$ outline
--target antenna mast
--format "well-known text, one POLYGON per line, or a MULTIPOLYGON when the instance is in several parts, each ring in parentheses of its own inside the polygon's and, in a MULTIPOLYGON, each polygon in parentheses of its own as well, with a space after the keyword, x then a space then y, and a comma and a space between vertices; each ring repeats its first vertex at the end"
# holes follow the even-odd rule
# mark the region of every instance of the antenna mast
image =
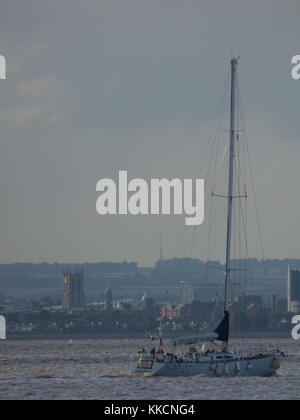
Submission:
POLYGON ((234 170, 235 144, 236 108, 236 97, 237 65, 239 57, 235 58, 233 57, 231 60, 231 89, 230 112, 230 142, 229 165, 229 172, 228 195, 227 225, 227 234, 226 257, 225 280, 225 291, 224 308, 226 312, 228 308, 228 285, 230 277, 231 246, 232 236, 232 217, 233 209, 234 170))

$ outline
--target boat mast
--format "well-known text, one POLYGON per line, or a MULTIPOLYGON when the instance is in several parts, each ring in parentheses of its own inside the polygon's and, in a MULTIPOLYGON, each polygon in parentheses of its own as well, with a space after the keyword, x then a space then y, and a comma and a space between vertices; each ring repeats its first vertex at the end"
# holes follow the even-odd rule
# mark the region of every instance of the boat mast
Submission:
POLYGON ((237 66, 238 58, 231 58, 231 89, 230 112, 230 141, 229 164, 229 172, 228 195, 228 200, 227 223, 227 241, 226 248, 225 283, 225 291, 224 308, 226 312, 228 309, 228 287, 230 276, 231 247, 232 235, 232 223, 234 183, 234 168, 235 146, 235 138, 236 108, 236 96, 237 66))

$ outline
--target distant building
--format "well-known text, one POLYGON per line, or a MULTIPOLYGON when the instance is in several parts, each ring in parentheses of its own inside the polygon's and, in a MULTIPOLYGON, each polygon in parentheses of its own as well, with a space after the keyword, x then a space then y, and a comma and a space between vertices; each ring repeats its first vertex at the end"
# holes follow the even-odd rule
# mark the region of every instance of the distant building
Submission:
POLYGON ((0 293, 0 314, 6 314, 14 311, 14 306, 10 299, 6 299, 4 294, 2 293, 0 293))
POLYGON ((288 311, 288 304, 287 299, 279 299, 277 295, 271 295, 271 309, 272 313, 287 313, 288 311))
POLYGON ((86 304, 84 290, 84 275, 82 270, 75 272, 68 271, 64 271, 64 280, 63 303, 63 308, 66 310, 82 310, 85 308, 86 304))
POLYGON ((44 311, 51 312, 62 312, 64 309, 62 305, 51 305, 53 306, 45 307, 43 309, 44 311))
MULTIPOLYGON (((199 302, 209 302, 216 301, 217 297, 219 297, 220 293, 220 287, 221 283, 211 283, 199 282, 181 281, 182 295, 182 304, 190 304, 196 301, 199 302)), ((236 296, 237 292, 237 288, 238 284, 236 283, 232 283, 232 296, 236 296)))
POLYGON ((177 316, 184 321, 194 321, 201 322, 211 320, 212 313, 215 313, 215 317, 218 318, 222 316, 223 310, 223 306, 219 304, 215 304, 214 302, 203 302, 195 301, 190 304, 182 305, 179 306, 177 312, 177 316))
POLYGON ((152 296, 151 296, 149 292, 146 292, 143 296, 141 302, 139 310, 144 310, 153 311, 154 309, 154 300, 152 296))
POLYGON ((124 310, 128 311, 129 310, 138 310, 138 307, 139 309, 141 303, 138 299, 130 298, 123 298, 123 299, 116 301, 113 302, 113 308, 115 309, 122 310, 120 311, 124 310))
POLYGON ((273 295, 275 294, 271 295, 271 309, 272 313, 274 313, 278 312, 278 302, 277 295, 273 295))
POLYGON ((113 299, 112 290, 108 288, 106 289, 105 290, 105 310, 107 311, 111 311, 113 307, 113 299))
POLYGON ((298 270, 290 270, 290 267, 288 270, 288 312, 295 313, 300 313, 300 271, 298 270))
POLYGON ((161 310, 160 317, 161 320, 165 320, 174 318, 178 317, 178 309, 185 305, 166 304, 161 310))
POLYGON ((7 314, 13 312, 14 312, 14 305, 10 303, 0 303, 0 314, 7 314))
POLYGON ((278 312, 285 313, 289 312, 288 311, 288 303, 287 299, 278 299, 277 305, 278 309, 278 312))
POLYGON ((182 293, 182 304, 190 304, 195 301, 202 302, 207 302, 215 300, 217 295, 219 294, 220 286, 219 284, 201 283, 195 283, 187 281, 181 281, 182 293))

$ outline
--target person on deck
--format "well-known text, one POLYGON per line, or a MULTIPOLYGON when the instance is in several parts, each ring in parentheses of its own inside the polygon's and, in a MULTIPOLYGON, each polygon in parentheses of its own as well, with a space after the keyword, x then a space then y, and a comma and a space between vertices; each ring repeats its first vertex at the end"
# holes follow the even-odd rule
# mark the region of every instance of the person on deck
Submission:
POLYGON ((154 359, 155 359, 155 355, 156 351, 154 346, 150 352, 152 354, 153 358, 154 359))

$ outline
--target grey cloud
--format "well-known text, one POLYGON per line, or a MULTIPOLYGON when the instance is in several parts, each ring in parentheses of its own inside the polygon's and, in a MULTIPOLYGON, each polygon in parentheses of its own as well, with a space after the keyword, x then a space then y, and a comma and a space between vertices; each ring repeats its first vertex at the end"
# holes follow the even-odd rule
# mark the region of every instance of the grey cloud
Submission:
MULTIPOLYGON (((79 260, 120 259, 137 259, 144 264, 151 264, 157 256, 159 233, 164 232, 168 257, 176 254, 183 225, 181 217, 117 218, 101 218, 95 213, 96 183, 100 177, 114 177, 119 169, 128 169, 130 175, 144 178, 158 176, 195 176, 203 156, 210 122, 216 108, 227 70, 231 50, 241 54, 240 78, 258 190, 265 230, 267 255, 276 257, 297 256, 299 200, 294 192, 297 180, 299 83, 290 79, 290 57, 299 52, 299 2, 295 0, 229 1, 164 0, 88 1, 67 0, 42 2, 30 0, 23 3, 13 0, 1 6, 1 46, 8 62, 8 79, 1 84, 0 119, 1 123, 0 178, 2 205, 0 216, 0 253, 2 261, 31 260, 63 261, 71 259, 72 252, 79 260), (278 198, 278 185, 282 192, 282 200, 278 198)), ((194 255, 199 256, 207 230, 207 223, 200 229, 194 255)), ((219 249, 217 257, 224 257, 219 249)), ((254 252, 257 247, 253 236, 254 252)))

